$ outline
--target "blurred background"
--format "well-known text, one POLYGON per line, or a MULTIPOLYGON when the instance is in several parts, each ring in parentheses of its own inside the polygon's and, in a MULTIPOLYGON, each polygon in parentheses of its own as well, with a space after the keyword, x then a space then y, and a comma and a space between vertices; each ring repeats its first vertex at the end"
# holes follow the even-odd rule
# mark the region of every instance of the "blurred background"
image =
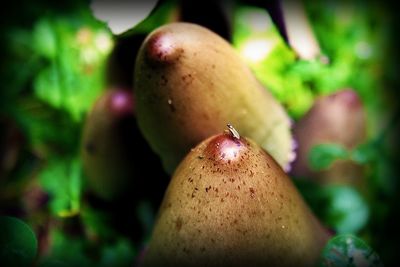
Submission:
MULTIPOLYGON (((74 1, 26 1, 10 2, 1 12, 0 120, 0 205, 1 225, 11 233, 17 247, 25 256, 18 260, 6 258, 11 254, 0 241, 5 259, 12 266, 133 266, 150 236, 153 222, 169 178, 162 169, 160 161, 149 148, 136 125, 134 106, 133 72, 136 53, 146 35, 154 29, 168 22, 183 21, 198 23, 216 32, 232 44, 260 81, 284 106, 295 124, 300 124, 321 97, 332 95, 344 89, 354 91, 362 104, 365 121, 365 136, 349 147, 335 141, 315 147, 309 159, 314 170, 325 169, 339 159, 350 161, 364 169, 358 175, 363 185, 339 183, 325 185, 301 177, 312 175, 294 171, 291 175, 306 200, 317 215, 335 234, 352 234, 374 250, 387 267, 397 262, 399 230, 398 207, 398 133, 400 116, 398 104, 399 94, 399 21, 394 6, 371 1, 305 1, 301 4, 276 1, 208 1, 196 2, 171 0, 143 3, 133 1, 126 7, 124 2, 74 1), (120 152, 137 166, 151 164, 152 168, 138 168, 133 171, 135 182, 132 190, 110 200, 87 186, 89 171, 84 169, 82 149, 94 149, 84 141, 84 126, 95 120, 88 115, 98 99, 110 90, 128 93, 133 99, 126 119, 118 123, 118 139, 126 151, 120 152), (136 15, 117 13, 121 10, 136 10, 136 15)), ((118 159, 96 163, 107 169, 125 171, 126 164, 118 159)), ((343 136, 351 132, 351 123, 339 129, 343 136)), ((327 113, 340 113, 335 108, 327 113)), ((353 111, 346 111, 345 115, 352 116, 353 111)), ((94 128, 103 129, 96 122, 94 128)))

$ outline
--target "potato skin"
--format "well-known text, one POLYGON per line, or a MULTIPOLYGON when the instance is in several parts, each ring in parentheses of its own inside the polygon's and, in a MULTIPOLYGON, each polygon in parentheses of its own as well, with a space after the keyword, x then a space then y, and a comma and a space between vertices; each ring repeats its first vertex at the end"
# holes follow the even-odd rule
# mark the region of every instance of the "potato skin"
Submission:
POLYGON ((329 143, 333 143, 341 145, 350 150, 365 141, 366 137, 366 121, 365 114, 361 100, 355 91, 351 89, 343 89, 331 94, 317 98, 314 105, 308 112, 294 127, 293 134, 298 145, 296 159, 293 163, 292 167, 291 174, 295 176, 307 178, 323 184, 348 184, 361 186, 363 173, 361 166, 348 160, 341 160, 335 161, 333 165, 326 170, 320 171, 315 171, 311 169, 308 161, 309 153, 312 147, 319 144, 329 143))
POLYGON ((94 104, 86 119, 82 135, 81 154, 84 169, 91 192, 105 201, 127 198, 131 201, 135 200, 149 199, 158 206, 170 177, 162 169, 161 161, 148 145, 137 126, 135 111, 135 100, 132 91, 124 88, 111 88, 104 92, 94 104))
POLYGON ((293 159, 292 142, 289 119, 284 109, 272 96, 268 91, 263 88, 229 43, 214 33, 198 25, 186 23, 172 23, 161 27, 150 34, 143 43, 136 60, 135 75, 135 86, 137 101, 137 112, 139 127, 155 152, 161 157, 165 168, 168 173, 172 173, 178 164, 189 151, 193 147, 210 136, 222 132, 227 123, 232 123, 243 134, 253 139, 271 154, 284 168, 293 159))
POLYGON ((164 197, 148 249, 144 257, 143 266, 264 266, 314 266, 324 245, 329 237, 328 233, 319 223, 305 203, 293 184, 275 160, 253 141, 245 138, 235 139, 229 134, 219 134, 211 137, 201 143, 188 154, 176 170, 164 197))
POLYGON ((113 89, 105 91, 94 104, 86 119, 83 134, 81 154, 83 165, 90 189, 97 195, 104 199, 111 199, 116 197, 122 190, 133 179, 134 167, 128 162, 131 157, 130 153, 123 144, 123 132, 132 130, 126 123, 134 123, 134 102, 132 93, 124 90, 113 89))

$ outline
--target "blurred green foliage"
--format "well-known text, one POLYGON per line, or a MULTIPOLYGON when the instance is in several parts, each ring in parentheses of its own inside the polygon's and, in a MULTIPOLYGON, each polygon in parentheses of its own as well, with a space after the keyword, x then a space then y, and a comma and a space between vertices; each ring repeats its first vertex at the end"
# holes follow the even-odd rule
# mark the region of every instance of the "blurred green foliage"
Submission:
POLYGON ((105 59, 112 47, 112 37, 103 24, 93 19, 89 11, 82 11, 73 16, 63 17, 45 17, 37 21, 33 28, 32 32, 23 31, 14 31, 10 33, 11 46, 16 52, 23 51, 26 58, 21 58, 35 65, 33 76, 33 90, 34 96, 53 107, 68 112, 74 121, 81 121, 85 112, 90 108, 97 95, 104 87, 104 77, 105 59))
POLYGON ((68 235, 63 232, 55 229, 51 234, 52 247, 49 255, 41 260, 41 266, 61 266, 78 267, 82 266, 93 267, 106 267, 110 266, 121 267, 126 267, 131 266, 134 262, 135 252, 130 243, 130 242, 123 238, 121 238, 117 241, 112 243, 104 244, 98 247, 91 247, 86 240, 81 237, 75 237, 68 235))
POLYGON ((396 132, 399 128, 399 115, 397 103, 398 95, 398 79, 394 73, 398 64, 396 30, 395 17, 388 7, 371 1, 303 1, 311 25, 322 52, 321 56, 313 60, 300 60, 283 40, 265 10, 248 6, 241 6, 236 10, 235 25, 236 30, 233 40, 234 45, 248 63, 259 80, 283 103, 294 120, 299 120, 312 105, 318 96, 328 94, 344 88, 353 88, 362 99, 366 113, 367 123, 367 142, 349 151, 345 149, 339 144, 324 144, 314 147, 310 156, 310 163, 316 170, 328 168, 337 159, 348 159, 363 165, 366 170, 365 179, 368 189, 363 196, 352 188, 341 187, 333 188, 314 185, 301 186, 299 181, 299 189, 321 219, 339 233, 357 233, 375 247, 389 263, 396 260, 395 252, 396 242, 390 242, 382 236, 398 234, 395 217, 397 201, 398 175, 396 171, 398 165, 396 132), (384 226, 387 219, 391 217, 390 228, 384 226), (259 50, 258 57, 252 55, 251 50, 259 50), (257 46, 257 42, 264 46, 257 46))
POLYGON ((239 7, 235 12, 233 43, 244 59, 250 66, 255 74, 262 84, 266 86, 282 104, 284 104, 291 116, 297 118, 304 114, 308 108, 312 105, 314 95, 307 83, 308 78, 314 76, 314 71, 321 71, 322 64, 315 62, 297 62, 295 54, 287 45, 279 34, 266 11, 262 9, 248 6, 250 7, 239 7))
POLYGON ((313 147, 312 148, 309 154, 309 158, 310 166, 313 170, 321 170, 326 169, 331 166, 334 161, 341 159, 347 159, 349 154, 347 150, 342 146, 338 144, 320 144, 313 147))
POLYGON ((80 206, 82 187, 82 177, 81 179, 82 171, 80 162, 78 158, 69 159, 67 158, 61 158, 59 159, 53 159, 47 163, 47 165, 39 175, 39 180, 44 190, 50 194, 50 200, 49 207, 51 212, 55 215, 62 217, 69 217, 78 214, 80 210, 80 206))
MULTIPOLYGON (((135 249, 143 243, 135 244, 122 233, 114 230, 113 219, 107 211, 88 205, 84 195, 85 179, 81 164, 80 153, 81 137, 85 116, 98 96, 107 88, 106 75, 108 60, 116 39, 104 23, 94 18, 89 7, 89 2, 77 0, 55 6, 44 1, 40 1, 35 5, 28 3, 20 11, 26 15, 26 21, 15 20, 10 16, 2 42, 6 55, 0 72, 2 82, 7 81, 7 90, 0 90, 0 118, 15 122, 24 139, 23 147, 30 152, 22 155, 12 174, 12 179, 6 182, 1 191, 20 198, 24 198, 25 191, 14 186, 16 178, 26 185, 34 180, 48 197, 48 201, 39 205, 39 210, 26 211, 23 204, 23 215, 16 213, 33 225, 36 233, 41 233, 44 244, 39 247, 38 266, 132 266, 137 254, 135 249)), ((162 25, 170 14, 175 1, 166 1, 158 10, 126 34, 146 34, 158 26, 162 25)), ((145 202, 132 204, 132 213, 138 218, 147 238, 150 234, 152 223, 154 219, 154 210, 145 202)), ((27 243, 18 250, 23 251, 31 243, 22 230, 20 232, 10 231, 7 242, 14 238, 16 242, 25 237, 27 243)), ((34 255, 29 263, 22 256, 20 261, 9 262, 21 266, 31 265, 34 255)), ((8 257, 8 252, 2 248, 1 253, 8 257)), ((27 202, 36 200, 28 197, 27 202)), ((27 192, 31 190, 29 185, 27 192)))
POLYGON ((297 186, 302 193, 305 199, 310 205, 311 208, 322 222, 337 234, 359 234, 366 226, 370 217, 370 207, 365 199, 360 192, 351 186, 343 185, 319 185, 310 181, 302 180, 295 180, 297 186))
MULTIPOLYGON (((365 4, 359 2, 345 3, 326 1, 317 2, 311 1, 305 1, 305 6, 323 54, 314 60, 300 60, 282 39, 266 11, 258 8, 250 7, 241 7, 237 9, 234 23, 236 31, 233 37, 233 44, 241 53, 252 69, 259 80, 285 105, 290 115, 297 120, 312 106, 315 97, 333 92, 346 87, 354 88, 365 102, 368 114, 372 116, 377 120, 381 120, 381 111, 385 104, 382 92, 385 88, 382 79, 385 64, 389 55, 388 48, 390 26, 383 11, 369 2, 365 4), (246 52, 246 48, 259 50, 259 57, 250 57, 246 52), (263 49, 253 45, 255 41, 265 44, 263 49), (377 15, 373 12, 377 10, 377 15)), ((376 121, 372 121, 369 130, 374 131, 376 121)))

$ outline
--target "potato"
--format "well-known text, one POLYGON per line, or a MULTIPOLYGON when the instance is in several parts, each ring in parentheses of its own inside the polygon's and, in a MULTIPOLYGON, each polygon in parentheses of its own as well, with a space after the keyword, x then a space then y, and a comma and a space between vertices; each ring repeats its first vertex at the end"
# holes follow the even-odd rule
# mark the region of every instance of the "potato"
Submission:
POLYGON ((96 102, 88 115, 84 125, 81 153, 84 170, 88 180, 88 184, 92 192, 97 196, 105 200, 111 200, 128 196, 130 200, 152 199, 158 204, 165 189, 169 176, 163 171, 159 158, 153 153, 141 134, 136 123, 135 110, 135 102, 131 91, 119 89, 111 89, 105 91, 96 102), (158 181, 155 185, 154 180, 158 181))
POLYGON ((227 123, 233 123, 241 133, 253 139, 271 154, 282 167, 286 168, 293 158, 292 141, 289 118, 283 108, 266 89, 261 86, 252 73, 228 42, 206 28, 191 23, 173 23, 162 26, 151 33, 143 43, 138 54, 135 67, 135 92, 137 99, 137 115, 139 126, 145 137, 155 152, 161 157, 164 167, 168 173, 172 173, 178 164, 191 148, 207 138, 222 131, 227 123))
POLYGON ((179 165, 171 180, 163 200, 147 251, 143 260, 143 266, 254 266, 313 266, 317 261, 321 250, 330 236, 312 213, 291 181, 275 160, 251 139, 240 137, 233 132, 215 135, 202 142, 189 153, 179 165))
POLYGON ((297 157, 293 164, 291 174, 295 176, 301 176, 323 184, 341 184, 362 185, 362 167, 348 160, 341 160, 335 161, 333 165, 326 170, 320 171, 315 171, 310 168, 309 161, 309 154, 312 147, 319 144, 332 143, 341 145, 350 150, 365 141, 366 135, 366 121, 364 109, 360 99, 355 91, 351 89, 344 89, 330 95, 320 97, 316 100, 314 105, 309 111, 294 127, 294 137, 298 144, 297 153, 297 157))

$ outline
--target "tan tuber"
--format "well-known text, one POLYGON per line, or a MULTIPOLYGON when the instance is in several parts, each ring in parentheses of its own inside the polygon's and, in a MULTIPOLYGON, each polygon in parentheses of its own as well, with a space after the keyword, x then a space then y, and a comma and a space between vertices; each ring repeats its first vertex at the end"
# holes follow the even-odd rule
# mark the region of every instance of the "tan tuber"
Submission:
POLYGON ((275 160, 253 141, 243 137, 238 137, 232 132, 215 135, 202 142, 189 153, 180 164, 173 175, 161 206, 149 246, 144 258, 143 266, 149 267, 154 266, 206 266, 210 267, 225 266, 233 267, 238 266, 266 267, 271 266, 312 266, 316 264, 322 248, 330 236, 312 213, 291 181, 275 160))
POLYGON ((141 46, 136 62, 135 73, 135 92, 137 100, 137 115, 139 126, 145 137, 153 149, 161 158, 167 172, 172 173, 178 164, 189 151, 193 147, 205 139, 222 131, 225 127, 227 122, 231 122, 237 128, 240 133, 253 139, 271 154, 282 167, 286 168, 294 156, 292 150, 292 141, 289 118, 283 108, 266 89, 261 86, 247 66, 228 42, 206 28, 191 23, 171 23, 158 28, 149 35, 141 46))
POLYGON ((351 89, 344 89, 329 95, 320 97, 316 100, 314 105, 309 111, 294 127, 294 137, 298 144, 296 160, 293 163, 293 167, 290 173, 295 176, 304 177, 323 184, 341 184, 362 185, 362 167, 349 160, 339 160, 334 162, 332 166, 325 170, 321 171, 314 171, 310 166, 309 161, 310 151, 313 146, 320 144, 331 143, 340 145, 347 149, 352 149, 363 142, 366 137, 366 121, 365 114, 361 100, 355 91, 351 89))

